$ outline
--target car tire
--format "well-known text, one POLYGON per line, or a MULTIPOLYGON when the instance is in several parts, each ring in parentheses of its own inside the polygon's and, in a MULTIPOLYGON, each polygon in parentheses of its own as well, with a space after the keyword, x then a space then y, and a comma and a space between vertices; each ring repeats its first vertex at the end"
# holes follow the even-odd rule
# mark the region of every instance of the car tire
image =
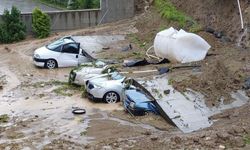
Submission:
POLYGON ((118 103, 116 102, 120 101, 120 97, 119 96, 116 92, 112 91, 108 92, 107 92, 104 96, 103 100, 107 103, 111 104, 114 103, 118 103))
POLYGON ((46 61, 45 66, 45 67, 49 69, 53 69, 57 67, 57 61, 53 59, 50 59, 46 61))

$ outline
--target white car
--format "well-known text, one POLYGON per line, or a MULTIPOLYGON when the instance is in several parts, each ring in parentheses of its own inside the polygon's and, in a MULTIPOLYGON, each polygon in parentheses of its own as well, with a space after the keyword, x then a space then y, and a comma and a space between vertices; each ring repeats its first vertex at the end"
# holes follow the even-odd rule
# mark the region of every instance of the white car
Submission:
POLYGON ((71 84, 82 85, 86 86, 86 81, 96 78, 103 77, 101 76, 106 76, 106 73, 110 73, 115 71, 117 70, 113 67, 111 67, 109 66, 104 64, 98 67, 96 67, 97 65, 96 63, 93 67, 93 63, 89 65, 87 64, 77 67, 71 70, 71 71, 69 75, 69 83, 71 84))
POLYGON ((91 58, 81 47, 80 49, 80 43, 75 42, 73 38, 69 36, 70 37, 64 37, 48 45, 42 47, 35 50, 34 53, 33 59, 36 66, 43 67, 51 69, 53 69, 57 67, 67 67, 76 66, 80 64, 85 62, 89 62, 91 58))
POLYGON ((123 76, 117 72, 112 72, 114 73, 109 73, 97 78, 91 79, 88 81, 86 81, 86 88, 88 95, 89 99, 96 101, 103 101, 107 103, 115 103, 121 100, 122 100, 122 94, 124 86, 123 82, 125 81, 126 77, 123 76))

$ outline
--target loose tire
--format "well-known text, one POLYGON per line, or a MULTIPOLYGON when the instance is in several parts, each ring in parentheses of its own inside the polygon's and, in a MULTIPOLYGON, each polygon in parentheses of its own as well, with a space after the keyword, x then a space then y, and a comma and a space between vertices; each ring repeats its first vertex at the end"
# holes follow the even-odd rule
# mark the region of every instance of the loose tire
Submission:
POLYGON ((56 60, 50 59, 46 61, 45 66, 45 67, 49 69, 53 69, 57 67, 57 63, 56 60))
POLYGON ((111 91, 111 92, 106 93, 104 97, 104 101, 107 103, 112 104, 113 103, 117 103, 120 99, 119 95, 115 92, 111 91))

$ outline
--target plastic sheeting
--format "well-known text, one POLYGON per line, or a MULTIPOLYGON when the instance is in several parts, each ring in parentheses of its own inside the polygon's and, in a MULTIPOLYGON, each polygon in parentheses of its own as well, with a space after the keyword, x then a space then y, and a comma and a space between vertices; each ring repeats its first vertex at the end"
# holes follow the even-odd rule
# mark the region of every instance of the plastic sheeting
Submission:
POLYGON ((155 38, 154 43, 154 49, 155 53, 158 57, 165 58, 171 61, 172 62, 177 62, 186 63, 190 62, 203 60, 211 46, 202 38, 199 36, 193 33, 188 33, 183 30, 177 31, 172 27, 170 28, 165 30, 158 33, 155 38))

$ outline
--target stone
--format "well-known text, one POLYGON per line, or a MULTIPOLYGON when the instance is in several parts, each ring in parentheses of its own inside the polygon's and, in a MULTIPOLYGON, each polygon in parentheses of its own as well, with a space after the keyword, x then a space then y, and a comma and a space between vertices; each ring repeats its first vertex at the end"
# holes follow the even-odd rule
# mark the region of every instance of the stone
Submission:
POLYGON ((157 136, 153 136, 152 135, 151 140, 154 141, 158 140, 158 137, 157 136))
POLYGON ((225 133, 218 133, 216 134, 218 138, 223 140, 224 141, 225 141, 230 139, 230 135, 229 134, 224 132, 225 133))
POLYGON ((219 149, 223 150, 227 148, 223 145, 219 145, 219 149))

